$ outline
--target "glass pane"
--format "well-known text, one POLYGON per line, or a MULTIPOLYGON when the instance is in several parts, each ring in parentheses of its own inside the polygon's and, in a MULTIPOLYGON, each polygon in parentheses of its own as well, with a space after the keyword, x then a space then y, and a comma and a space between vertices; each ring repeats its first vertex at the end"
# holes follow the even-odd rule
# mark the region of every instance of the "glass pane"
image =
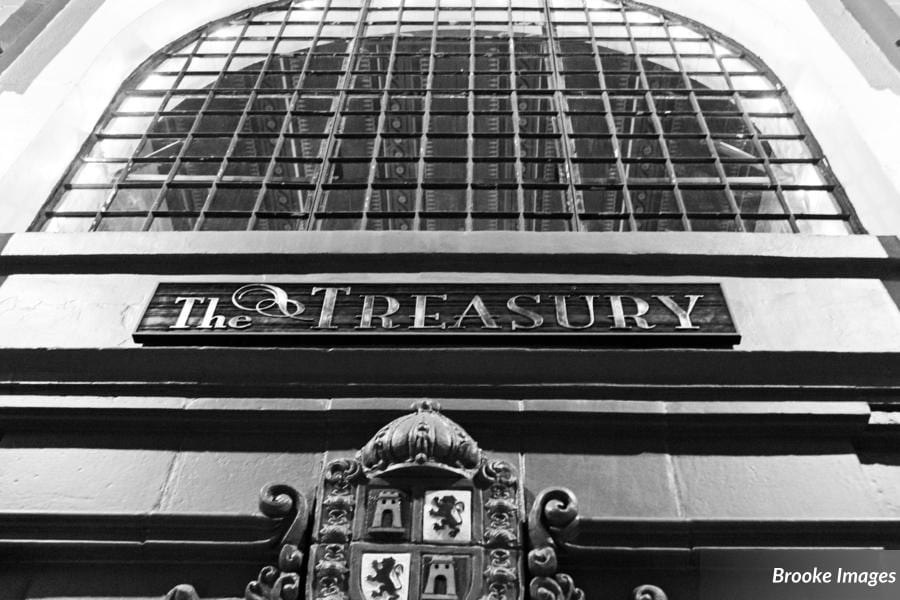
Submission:
POLYGON ((815 141, 804 130, 787 93, 752 55, 693 22, 674 21, 656 8, 607 0, 306 0, 251 9, 236 19, 210 25, 193 38, 160 53, 118 95, 53 196, 38 226, 49 229, 252 230, 269 231, 340 230, 670 231, 696 230, 780 232, 799 229, 812 233, 850 230, 850 211, 815 141))

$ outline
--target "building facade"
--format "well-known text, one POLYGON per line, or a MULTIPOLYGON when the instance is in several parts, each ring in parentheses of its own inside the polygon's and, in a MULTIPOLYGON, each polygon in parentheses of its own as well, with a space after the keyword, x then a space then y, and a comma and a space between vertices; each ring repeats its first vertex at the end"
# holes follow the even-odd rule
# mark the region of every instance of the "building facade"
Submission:
MULTIPOLYGON (((714 597, 709 565, 740 559, 746 550, 894 549, 900 540, 900 460, 895 397, 900 379, 900 150, 900 70, 889 27, 900 19, 888 2, 650 0, 308 0, 296 2, 72 1, 13 3, 0 24, 0 232, 0 596, 12 598, 297 598, 391 600, 552 597, 556 600, 714 597)), ((732 597, 776 597, 771 590, 743 586, 732 597)))

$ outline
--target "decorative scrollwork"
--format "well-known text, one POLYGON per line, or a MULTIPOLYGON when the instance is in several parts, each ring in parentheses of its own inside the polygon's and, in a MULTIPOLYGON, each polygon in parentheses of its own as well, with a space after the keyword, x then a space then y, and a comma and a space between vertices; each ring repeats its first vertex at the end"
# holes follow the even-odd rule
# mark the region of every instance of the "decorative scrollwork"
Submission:
POLYGON ((315 600, 346 600, 348 596, 347 591, 347 581, 349 573, 348 556, 346 547, 339 544, 327 544, 324 549, 322 555, 316 563, 314 568, 315 586, 315 600))
POLYGON ((572 540, 576 536, 578 525, 578 511, 577 500, 574 494, 566 488, 547 488, 539 493, 534 502, 528 520, 529 536, 534 547, 550 546, 556 548, 572 540))
POLYGON ((476 482, 483 486, 499 483, 503 483, 505 488, 514 487, 517 481, 516 472, 508 462, 500 460, 484 461, 476 476, 476 482))
POLYGON ((484 571, 485 593, 480 600, 510 600, 516 597, 516 593, 518 581, 518 570, 509 551, 504 549, 493 549, 488 556, 488 566, 484 571))
POLYGON ((667 600, 667 596, 661 588, 651 585, 642 585, 637 587, 632 591, 631 598, 633 600, 667 600))
POLYGON ((358 481, 363 477, 363 472, 360 464, 357 460, 349 459, 337 459, 330 462, 326 466, 323 476, 324 480, 333 486, 333 489, 343 491, 347 489, 349 485, 358 481))
POLYGON ((337 459, 327 464, 323 477, 325 485, 322 504, 322 512, 318 533, 320 541, 331 543, 345 543, 350 541, 352 521, 355 508, 355 484, 365 478, 362 468, 358 461, 349 459, 337 459))
POLYGON ((555 574, 558 568, 556 553, 555 549, 549 546, 542 546, 544 547, 535 548, 530 551, 528 555, 528 566, 529 570, 533 575, 540 576, 549 576, 555 574))
POLYGON ((244 596, 245 600, 297 600, 300 593, 300 577, 298 573, 286 573, 273 566, 266 566, 261 570, 257 579, 247 584, 244 596))
POLYGON ((199 597, 194 587, 188 584, 179 584, 172 588, 165 596, 165 600, 199 600, 199 597))
POLYGON ((300 593, 300 575, 302 570, 303 554, 298 546, 303 544, 309 517, 307 502, 304 496, 291 486, 284 484, 267 484, 260 491, 259 507, 261 512, 270 518, 281 519, 293 519, 280 540, 280 548, 277 566, 267 566, 262 569, 257 579, 247 584, 245 591, 245 600, 296 600, 300 593))
POLYGON ((306 498, 294 488, 286 484, 278 484, 268 483, 260 490, 259 508, 262 513, 271 518, 288 518, 291 514, 295 515, 293 521, 286 531, 281 540, 280 544, 291 544, 295 546, 300 544, 306 531, 309 516, 306 498))
POLYGON ((514 547, 518 540, 518 522, 517 481, 516 472, 510 464, 504 461, 497 460, 484 462, 474 478, 479 486, 488 488, 484 504, 484 536, 485 544, 490 547, 514 547))
POLYGON ((312 322, 313 318, 299 316, 307 310, 303 303, 289 298, 284 289, 270 284, 260 283, 255 283, 242 286, 232 294, 232 304, 239 309, 272 318, 287 318, 301 321, 312 322), (249 306, 243 303, 252 297, 256 298, 256 302, 249 306))
POLYGON ((530 596, 531 600, 584 600, 584 595, 583 591, 575 586, 571 577, 565 574, 558 574, 553 577, 536 577, 531 580, 529 588, 530 596))
POLYGON ((529 587, 532 600, 584 600, 583 591, 575 586, 573 580, 569 575, 557 572, 558 566, 557 551, 564 548, 565 543, 571 540, 577 532, 578 520, 577 500, 572 492, 565 488, 547 488, 538 494, 528 516, 528 530, 532 549, 528 555, 528 567, 533 576, 529 587))

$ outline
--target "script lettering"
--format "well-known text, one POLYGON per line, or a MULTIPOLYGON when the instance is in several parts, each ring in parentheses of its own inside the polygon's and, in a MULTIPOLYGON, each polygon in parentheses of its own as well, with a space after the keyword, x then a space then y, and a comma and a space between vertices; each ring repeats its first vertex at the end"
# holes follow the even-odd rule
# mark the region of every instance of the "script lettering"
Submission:
POLYGON ((176 304, 184 303, 174 325, 170 325, 169 329, 189 329, 188 320, 195 304, 204 302, 205 298, 201 297, 177 297, 175 301, 176 304))

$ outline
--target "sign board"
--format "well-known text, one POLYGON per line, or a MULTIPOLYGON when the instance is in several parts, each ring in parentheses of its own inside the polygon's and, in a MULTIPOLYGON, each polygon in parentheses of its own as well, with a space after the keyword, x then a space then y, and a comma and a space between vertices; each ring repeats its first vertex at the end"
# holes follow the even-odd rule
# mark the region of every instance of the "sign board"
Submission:
POLYGON ((159 283, 134 334, 135 341, 148 344, 307 345, 338 343, 404 343, 440 339, 447 342, 478 338, 478 343, 533 344, 556 341, 587 345, 730 346, 741 341, 719 284, 614 284, 522 284, 472 283, 458 284, 256 283, 237 282, 233 283, 159 283))

